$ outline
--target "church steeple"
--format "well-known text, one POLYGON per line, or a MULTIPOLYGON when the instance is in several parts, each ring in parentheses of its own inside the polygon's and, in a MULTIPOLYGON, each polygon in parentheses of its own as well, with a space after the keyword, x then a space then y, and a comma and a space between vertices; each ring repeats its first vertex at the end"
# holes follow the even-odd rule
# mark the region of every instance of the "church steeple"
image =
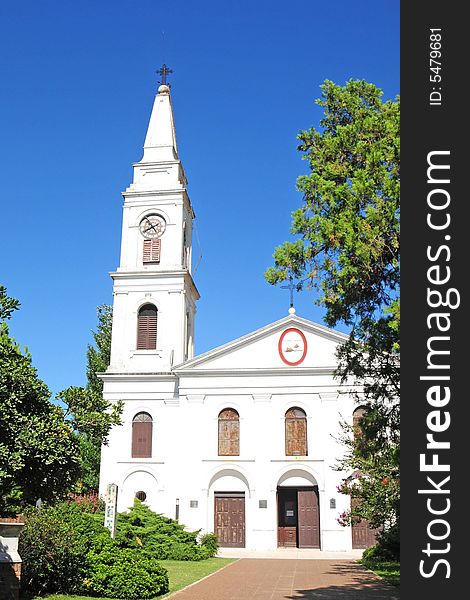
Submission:
POLYGON ((170 87, 166 82, 166 76, 173 71, 164 65, 158 72, 162 75, 163 82, 159 87, 155 97, 151 114, 147 129, 144 145, 144 152, 141 160, 133 165, 134 169, 133 183, 129 187, 124 195, 128 192, 161 192, 173 190, 185 190, 187 183, 183 167, 179 158, 176 137, 176 133, 170 91, 170 87))
POLYGON ((170 94, 170 89, 168 85, 162 84, 158 89, 149 123, 144 145, 144 154, 141 163, 158 162, 168 160, 178 160, 178 154, 173 113, 170 94))
POLYGON ((192 236, 194 213, 186 188, 187 182, 178 153, 170 91, 165 79, 170 69, 165 67, 165 75, 156 95, 146 134, 142 159, 133 165, 134 171, 133 182, 123 193, 124 205, 120 264, 116 272, 111 274, 114 280, 113 330, 110 367, 107 373, 118 372, 146 373, 153 372, 170 372, 173 364, 178 364, 193 356, 194 320, 199 295, 191 275, 192 236))

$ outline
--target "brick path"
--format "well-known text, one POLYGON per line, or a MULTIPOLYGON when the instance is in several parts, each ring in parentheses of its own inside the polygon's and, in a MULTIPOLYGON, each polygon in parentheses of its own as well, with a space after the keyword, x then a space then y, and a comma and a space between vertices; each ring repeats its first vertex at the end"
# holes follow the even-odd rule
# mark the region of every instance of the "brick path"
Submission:
POLYGON ((399 596, 397 589, 383 582, 373 574, 352 561, 326 560, 241 559, 199 582, 171 596, 172 600, 329 600, 398 600, 399 596))

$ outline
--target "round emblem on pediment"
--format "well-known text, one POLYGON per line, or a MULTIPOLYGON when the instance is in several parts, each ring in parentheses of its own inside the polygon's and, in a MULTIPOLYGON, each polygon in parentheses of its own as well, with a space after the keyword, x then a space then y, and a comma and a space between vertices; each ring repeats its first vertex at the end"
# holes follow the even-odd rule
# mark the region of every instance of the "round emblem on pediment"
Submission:
POLYGON ((279 355, 284 363, 290 366, 295 366, 302 363, 307 353, 307 341, 303 332, 296 328, 288 328, 281 334, 278 345, 279 355))

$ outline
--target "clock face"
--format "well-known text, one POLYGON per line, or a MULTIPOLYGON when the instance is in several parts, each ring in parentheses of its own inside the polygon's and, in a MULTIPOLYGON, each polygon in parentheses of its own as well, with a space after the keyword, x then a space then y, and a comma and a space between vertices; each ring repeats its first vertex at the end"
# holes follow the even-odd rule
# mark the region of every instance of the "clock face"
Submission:
POLYGON ((141 234, 148 239, 152 239, 160 237, 164 233, 166 226, 166 222, 161 216, 157 215, 151 215, 144 217, 139 226, 141 234))
POLYGON ((298 328, 288 328, 281 334, 278 345, 279 354, 284 363, 290 366, 298 365, 302 363, 307 353, 307 341, 305 335, 298 328))

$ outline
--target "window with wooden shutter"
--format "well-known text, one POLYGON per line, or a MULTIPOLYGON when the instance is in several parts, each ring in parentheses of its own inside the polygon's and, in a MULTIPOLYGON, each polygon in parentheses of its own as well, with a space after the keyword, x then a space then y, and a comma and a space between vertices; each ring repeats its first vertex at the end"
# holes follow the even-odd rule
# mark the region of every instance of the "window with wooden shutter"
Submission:
POLYGON ((161 239, 148 239, 144 240, 143 253, 143 264, 155 263, 160 263, 161 247, 161 239))
POLYGON ((142 412, 135 415, 132 425, 132 458, 151 458, 152 454, 152 438, 153 422, 151 417, 148 413, 142 412))
POLYGON ((288 410, 285 415, 285 452, 287 456, 307 456, 308 452, 307 445, 307 424, 306 413, 300 408, 295 407, 288 410))
POLYGON ((157 308, 153 305, 147 304, 142 306, 138 313, 137 332, 137 349, 156 349, 157 331, 157 308))
POLYGON ((218 418, 218 456, 238 456, 240 451, 240 430, 239 415, 236 410, 229 408, 221 411, 218 418))

